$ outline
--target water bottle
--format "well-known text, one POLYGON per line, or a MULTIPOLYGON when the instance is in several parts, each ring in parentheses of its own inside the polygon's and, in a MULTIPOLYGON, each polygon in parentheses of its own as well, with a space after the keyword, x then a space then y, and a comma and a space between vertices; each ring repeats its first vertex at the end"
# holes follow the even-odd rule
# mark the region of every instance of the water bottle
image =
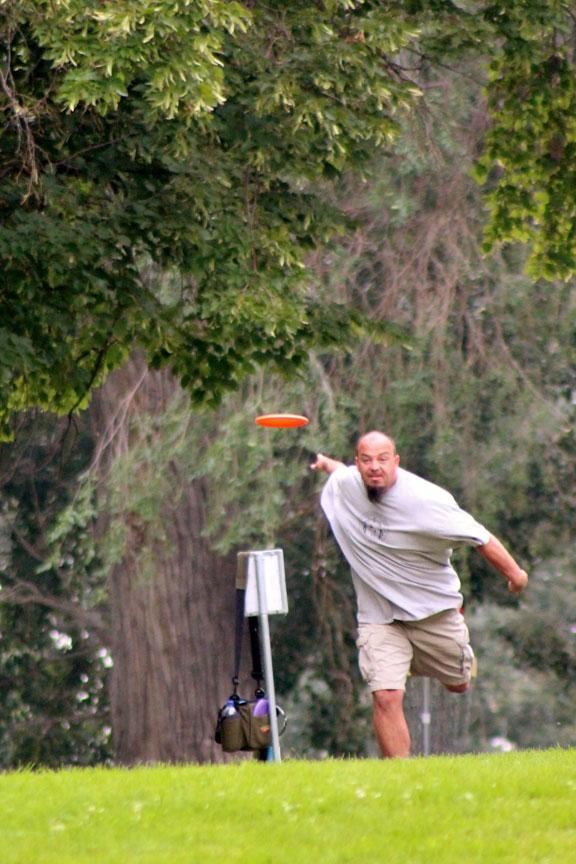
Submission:
POLYGON ((225 752, 234 752, 241 749, 245 743, 241 717, 237 707, 236 700, 229 698, 221 711, 221 730, 222 746, 225 752))
POLYGON ((234 699, 229 698, 226 703, 222 710, 221 715, 224 718, 236 716, 238 713, 235 703, 234 699))
POLYGON ((269 704, 268 700, 264 697, 259 697, 254 706, 253 713, 252 711, 254 717, 258 717, 268 715, 269 711, 269 704))

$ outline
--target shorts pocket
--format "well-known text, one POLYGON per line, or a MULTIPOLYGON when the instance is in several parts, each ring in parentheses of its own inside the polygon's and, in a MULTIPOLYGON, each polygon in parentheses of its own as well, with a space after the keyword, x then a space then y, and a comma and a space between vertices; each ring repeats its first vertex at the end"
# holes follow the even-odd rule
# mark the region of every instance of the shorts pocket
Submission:
POLYGON ((372 661, 369 646, 369 634, 360 634, 356 641, 356 646, 358 650, 358 661, 359 667, 363 680, 369 684, 374 674, 374 665, 372 661))
POLYGON ((469 681, 472 676, 475 667, 475 656, 472 648, 470 644, 466 644, 462 646, 461 653, 461 669, 462 677, 469 681))

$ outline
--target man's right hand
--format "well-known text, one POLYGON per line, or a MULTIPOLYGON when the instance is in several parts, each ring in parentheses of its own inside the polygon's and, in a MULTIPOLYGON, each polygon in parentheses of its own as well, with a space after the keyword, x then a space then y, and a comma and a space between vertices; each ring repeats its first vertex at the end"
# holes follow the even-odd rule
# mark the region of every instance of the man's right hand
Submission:
POLYGON ((310 466, 311 469, 317 471, 322 471, 328 474, 330 474, 338 468, 344 465, 344 463, 338 461, 321 453, 317 453, 315 461, 310 466))
POLYGON ((480 554, 496 568, 505 578, 508 584, 508 588, 513 594, 518 595, 525 589, 528 583, 528 576, 525 570, 519 567, 515 560, 503 545, 494 535, 490 535, 488 542, 486 544, 476 547, 480 554))
POLYGON ((528 583, 528 575, 525 570, 520 569, 517 575, 514 580, 508 579, 508 587, 511 593, 518 595, 524 590, 528 583))

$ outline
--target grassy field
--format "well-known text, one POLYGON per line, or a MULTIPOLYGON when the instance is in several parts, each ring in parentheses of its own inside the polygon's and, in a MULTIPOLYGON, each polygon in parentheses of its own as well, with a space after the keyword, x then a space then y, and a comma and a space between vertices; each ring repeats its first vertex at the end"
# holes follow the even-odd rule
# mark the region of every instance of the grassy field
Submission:
POLYGON ((76 770, 49 773, 18 772, 0 776, 0 863, 5 864, 193 864, 236 864, 292 864, 302 862, 329 864, 384 862, 391 864, 569 864, 576 861, 576 749, 482 756, 446 757, 389 762, 369 760, 267 763, 245 762, 238 765, 76 770))

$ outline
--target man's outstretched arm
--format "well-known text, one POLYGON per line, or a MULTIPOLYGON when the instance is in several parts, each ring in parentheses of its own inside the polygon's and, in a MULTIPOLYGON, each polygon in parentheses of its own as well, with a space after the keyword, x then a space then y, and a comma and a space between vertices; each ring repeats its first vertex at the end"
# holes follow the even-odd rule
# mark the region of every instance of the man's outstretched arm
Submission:
POLYGON ((491 534, 490 538, 486 544, 476 547, 477 551, 507 579, 510 592, 516 594, 520 594, 526 586, 528 582, 528 575, 517 563, 501 542, 491 534))
POLYGON ((345 467, 344 463, 327 456, 321 453, 317 453, 315 462, 310 465, 311 469, 317 471, 322 471, 328 474, 333 473, 338 467, 345 467))

